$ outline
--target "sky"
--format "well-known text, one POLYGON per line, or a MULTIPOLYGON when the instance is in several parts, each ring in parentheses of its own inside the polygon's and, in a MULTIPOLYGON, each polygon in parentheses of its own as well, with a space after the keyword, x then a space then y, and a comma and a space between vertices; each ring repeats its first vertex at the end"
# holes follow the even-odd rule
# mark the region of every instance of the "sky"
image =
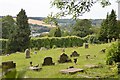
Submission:
MULTIPOLYGON (((0 0, 0 16, 10 15, 12 16, 16 16, 22 8, 23 9, 25 10, 28 17, 45 17, 52 12, 55 13, 59 11, 59 10, 55 8, 51 8, 50 1, 52 0, 0 0)), ((90 12, 87 12, 78 18, 85 19, 105 19, 106 17, 107 12, 109 12, 110 13, 113 8, 116 12, 117 15, 118 13, 118 5, 116 1, 117 0, 110 0, 112 4, 111 5, 104 8, 101 8, 103 7, 99 4, 101 3, 97 3, 92 7, 90 12)), ((71 18, 71 16, 67 16, 66 18, 71 18)))

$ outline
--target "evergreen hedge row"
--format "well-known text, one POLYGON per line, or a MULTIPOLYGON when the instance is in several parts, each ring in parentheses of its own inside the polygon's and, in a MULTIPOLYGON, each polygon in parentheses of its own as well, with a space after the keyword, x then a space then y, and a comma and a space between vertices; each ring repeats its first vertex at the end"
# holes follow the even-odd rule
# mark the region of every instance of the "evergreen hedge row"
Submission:
MULTIPOLYGON (((62 48, 63 47, 71 47, 78 46, 78 47, 83 45, 84 41, 82 38, 74 36, 70 36, 68 37, 44 37, 40 38, 42 37, 38 38, 31 38, 30 43, 30 48, 40 49, 42 47, 49 48, 58 47, 62 48)), ((1 51, 5 51, 7 46, 7 41, 9 40, 4 39, 0 39, 0 44, 2 44, 1 48, 0 49, 1 51)))
POLYGON ((40 49, 41 47, 52 48, 53 46, 60 47, 69 47, 78 46, 82 46, 84 42, 84 40, 82 38, 74 36, 69 36, 71 37, 50 37, 36 38, 32 38, 31 41, 31 46, 29 47, 33 48, 37 48, 40 49))

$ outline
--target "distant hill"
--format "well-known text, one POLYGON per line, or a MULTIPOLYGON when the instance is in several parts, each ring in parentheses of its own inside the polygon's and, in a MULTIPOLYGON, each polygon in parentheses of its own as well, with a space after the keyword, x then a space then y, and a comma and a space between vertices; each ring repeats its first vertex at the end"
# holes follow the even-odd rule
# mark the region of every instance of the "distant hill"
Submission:
MULTIPOLYGON (((36 24, 42 26, 50 27, 52 26, 49 24, 47 24, 42 21, 47 17, 28 17, 29 19, 28 23, 29 22, 31 24, 36 24)), ((69 19, 57 19, 59 25, 60 24, 62 26, 67 26, 71 24, 74 24, 75 22, 75 20, 69 19)), ((92 23, 93 26, 100 26, 102 21, 104 20, 102 19, 90 19, 92 23)), ((55 27, 55 25, 54 25, 51 27, 55 27)), ((0 16, 1 19, 3 16, 0 16)), ((15 18, 17 17, 12 17, 15 18)))
POLYGON ((36 24, 40 26, 44 26, 52 28, 50 27, 57 27, 54 25, 47 24, 41 20, 39 20, 29 19, 28 22, 30 24, 36 24))
MULTIPOLYGON (((59 24, 63 26, 67 26, 68 25, 76 23, 75 22, 75 20, 69 19, 57 19, 58 23, 59 24)), ((92 23, 93 26, 100 26, 102 21, 104 20, 102 19, 90 19, 92 23)), ((29 17, 29 19, 38 20, 42 21, 46 18, 44 17, 29 17)))

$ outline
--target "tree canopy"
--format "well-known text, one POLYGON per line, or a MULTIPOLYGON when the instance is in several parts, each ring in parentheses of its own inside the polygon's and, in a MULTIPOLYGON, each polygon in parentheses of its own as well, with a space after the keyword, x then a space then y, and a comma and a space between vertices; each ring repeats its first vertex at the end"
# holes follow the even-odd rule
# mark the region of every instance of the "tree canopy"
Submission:
POLYGON ((78 16, 79 16, 85 13, 86 12, 90 11, 90 9, 96 2, 100 2, 103 7, 107 6, 111 4, 109 0, 54 0, 50 3, 52 3, 52 6, 54 6, 61 10, 60 15, 63 16, 68 15, 72 15, 75 20, 78 16))
POLYGON ((87 19, 82 19, 84 20, 77 20, 76 23, 73 28, 73 34, 80 37, 84 37, 91 33, 91 30, 90 29, 92 25, 91 26, 91 21, 87 19))
POLYGON ((2 19, 2 38, 7 39, 11 36, 11 33, 12 35, 14 31, 15 33, 15 22, 13 18, 11 17, 13 16, 8 15, 6 17, 5 15, 2 19))

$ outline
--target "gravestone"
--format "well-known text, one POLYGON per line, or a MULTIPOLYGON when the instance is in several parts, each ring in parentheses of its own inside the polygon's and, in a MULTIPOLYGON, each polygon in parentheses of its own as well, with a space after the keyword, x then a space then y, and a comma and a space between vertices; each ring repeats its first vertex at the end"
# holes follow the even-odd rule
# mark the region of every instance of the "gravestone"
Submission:
POLYGON ((106 49, 103 49, 99 52, 105 53, 106 49))
POLYGON ((60 54, 60 57, 58 61, 60 63, 72 62, 70 58, 69 60, 69 58, 64 52, 61 56, 60 54))
POLYGON ((44 47, 42 47, 41 46, 40 51, 44 50, 48 50, 44 47))
POLYGON ((118 74, 120 74, 120 62, 117 63, 118 74))
POLYGON ((80 55, 75 51, 71 53, 73 54, 70 55, 70 57, 78 57, 80 55))
POLYGON ((94 68, 98 68, 102 67, 98 65, 89 64, 87 65, 84 66, 91 69, 94 68))
POLYGON ((13 63, 13 61, 9 61, 5 62, 2 62, 2 73, 6 73, 11 70, 15 68, 16 68, 16 63, 13 63))
POLYGON ((70 69, 66 69, 60 70, 61 73, 66 74, 73 74, 79 72, 84 72, 84 70, 79 68, 68 68, 70 69))
POLYGON ((88 53, 86 56, 86 59, 89 59, 90 57, 90 55, 88 53))
POLYGON ((28 49, 25 50, 26 58, 30 58, 30 50, 28 49))
POLYGON ((34 53, 35 54, 37 54, 36 50, 34 53))
POLYGON ((65 48, 64 49, 63 47, 62 52, 65 52, 65 48))
POLYGON ((48 65, 55 65, 55 62, 54 64, 51 57, 46 57, 44 60, 43 65, 42 63, 43 66, 48 65))
POLYGON ((75 65, 77 62, 77 58, 75 58, 74 61, 75 65))
POLYGON ((89 44, 88 43, 84 43, 84 45, 85 49, 89 48, 89 44))

